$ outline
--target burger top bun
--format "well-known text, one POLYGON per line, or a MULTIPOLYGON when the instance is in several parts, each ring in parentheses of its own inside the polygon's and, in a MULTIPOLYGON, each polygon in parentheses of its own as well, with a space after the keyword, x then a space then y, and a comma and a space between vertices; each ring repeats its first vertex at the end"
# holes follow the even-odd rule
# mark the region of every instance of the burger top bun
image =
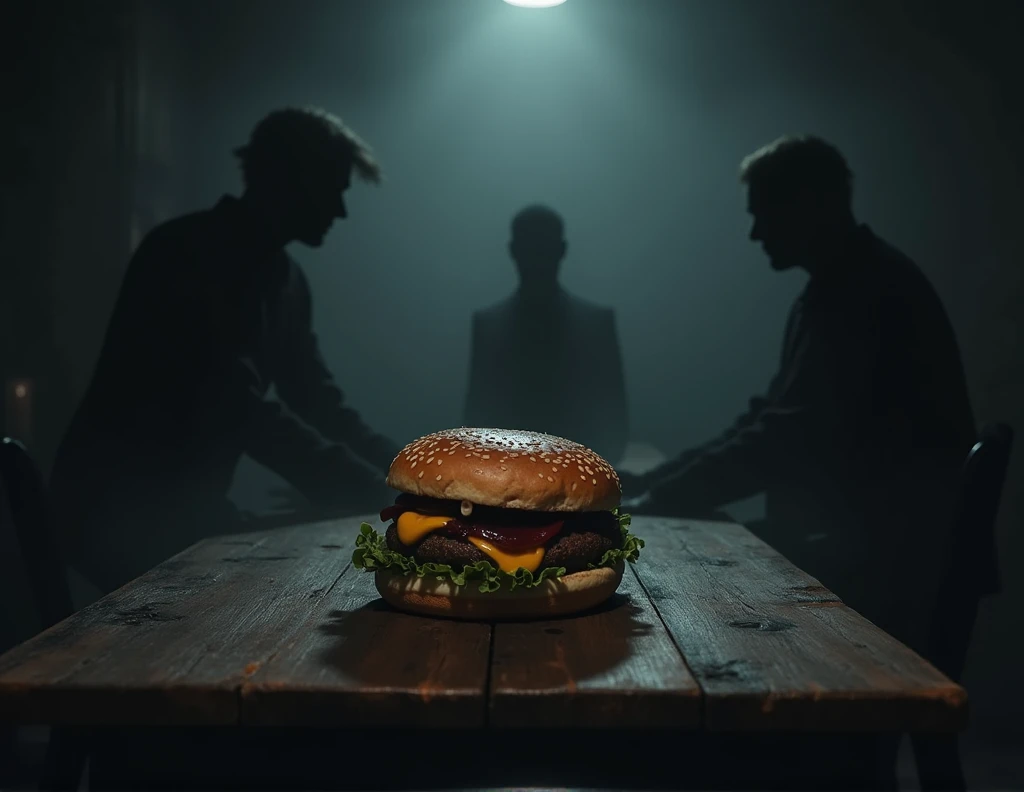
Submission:
POLYGON ((618 476, 610 464, 586 446, 562 438, 530 431, 477 428, 458 428, 437 432, 418 439, 406 446, 392 463, 387 479, 388 486, 409 494, 448 500, 466 500, 476 505, 535 511, 567 512, 612 510, 620 504, 621 488, 618 476))

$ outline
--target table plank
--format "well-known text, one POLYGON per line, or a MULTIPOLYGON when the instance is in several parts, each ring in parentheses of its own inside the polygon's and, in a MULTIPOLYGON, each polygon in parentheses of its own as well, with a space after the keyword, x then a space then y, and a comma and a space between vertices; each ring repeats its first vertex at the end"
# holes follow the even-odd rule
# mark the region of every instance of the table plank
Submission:
POLYGON ((705 728, 712 731, 779 730, 890 731, 960 730, 966 726, 966 693, 912 651, 846 606, 831 592, 740 525, 640 517, 634 520, 635 532, 648 542, 637 566, 637 574, 704 691, 705 728))
POLYGON ((541 724, 552 728, 699 728, 701 717, 701 693, 650 600, 629 568, 616 595, 605 607, 586 615, 541 622, 500 623, 495 626, 490 690, 489 721, 495 727, 531 728, 541 724))
POLYGON ((349 564, 351 547, 360 522, 358 518, 252 534, 206 539, 0 658, 0 717, 9 722, 66 725, 160 724, 165 725, 216 725, 239 723, 239 692, 243 680, 256 671, 301 622, 311 606, 327 594, 349 564))
POLYGON ((377 594, 371 575, 351 566, 330 593, 308 614, 290 640, 242 686, 242 724, 285 726, 477 728, 484 726, 491 628, 488 624, 425 618, 393 611, 377 594))

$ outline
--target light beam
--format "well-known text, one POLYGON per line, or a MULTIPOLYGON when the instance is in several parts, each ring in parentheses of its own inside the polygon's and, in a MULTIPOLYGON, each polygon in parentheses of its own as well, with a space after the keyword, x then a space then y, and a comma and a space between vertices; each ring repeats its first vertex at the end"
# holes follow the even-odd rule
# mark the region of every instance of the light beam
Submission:
POLYGON ((545 8, 552 7, 563 4, 566 0, 505 0, 505 2, 511 5, 527 8, 545 8))

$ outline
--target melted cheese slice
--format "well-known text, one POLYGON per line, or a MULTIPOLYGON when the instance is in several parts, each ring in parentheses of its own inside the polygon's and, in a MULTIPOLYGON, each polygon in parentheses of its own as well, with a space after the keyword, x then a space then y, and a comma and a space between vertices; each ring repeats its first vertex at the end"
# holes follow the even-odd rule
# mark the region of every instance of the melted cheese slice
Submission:
POLYGON ((399 516, 397 522, 397 531, 399 540, 405 545, 413 545, 419 542, 429 533, 442 527, 451 521, 452 517, 442 516, 433 516, 421 515, 414 512, 406 511, 399 516))
MULTIPOLYGON (((521 567, 533 573, 538 569, 544 557, 545 547, 540 547, 524 553, 510 553, 502 551, 485 540, 470 535, 469 541, 495 563, 501 571, 513 574, 521 567)), ((405 545, 415 545, 430 533, 442 527, 451 521, 452 517, 423 515, 410 511, 406 511, 399 515, 397 522, 398 539, 405 545)))
POLYGON ((540 547, 525 553, 514 554, 501 551, 485 540, 470 535, 468 540, 495 563, 500 570, 509 574, 514 574, 519 568, 523 568, 532 573, 538 569, 544 557, 545 549, 540 547))

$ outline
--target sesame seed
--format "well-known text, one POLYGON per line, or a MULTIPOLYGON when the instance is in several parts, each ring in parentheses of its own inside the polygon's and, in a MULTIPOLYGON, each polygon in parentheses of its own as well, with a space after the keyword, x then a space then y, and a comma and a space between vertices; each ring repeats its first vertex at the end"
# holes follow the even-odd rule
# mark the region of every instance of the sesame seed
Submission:
POLYGON ((595 477, 593 480, 592 478, 592 484, 596 485, 597 483, 597 481, 595 477))
POLYGON ((586 476, 581 474, 580 479, 585 481, 586 480, 586 476))
POLYGON ((537 461, 535 457, 531 456, 529 458, 531 462, 535 462, 537 461))
POLYGON ((440 481, 442 478, 442 476, 440 474, 436 476, 436 481, 440 481))
POLYGON ((439 466, 441 465, 443 460, 439 458, 436 461, 439 466))
POLYGON ((574 481, 571 489, 574 491, 576 490, 578 486, 578 482, 576 482, 574 481))
POLYGON ((482 459, 490 459, 490 455, 488 454, 484 454, 482 457, 482 459))
POLYGON ((544 478, 544 474, 542 473, 538 473, 538 477, 542 479, 544 478))
POLYGON ((432 456, 427 459, 427 464, 429 464, 433 462, 434 460, 434 456, 432 456))
POLYGON ((413 461, 411 465, 411 468, 415 468, 418 463, 418 459, 417 461, 413 461))
POLYGON ((508 470, 507 466, 503 465, 501 465, 501 470, 506 471, 508 470))
POLYGON ((418 478, 422 478, 424 474, 425 471, 423 471, 421 470, 418 475, 418 478))
POLYGON ((465 458, 468 458, 472 456, 472 454, 470 453, 466 453, 465 456, 465 458))
POLYGON ((551 476, 547 476, 547 480, 550 482, 553 482, 554 480, 551 476))

